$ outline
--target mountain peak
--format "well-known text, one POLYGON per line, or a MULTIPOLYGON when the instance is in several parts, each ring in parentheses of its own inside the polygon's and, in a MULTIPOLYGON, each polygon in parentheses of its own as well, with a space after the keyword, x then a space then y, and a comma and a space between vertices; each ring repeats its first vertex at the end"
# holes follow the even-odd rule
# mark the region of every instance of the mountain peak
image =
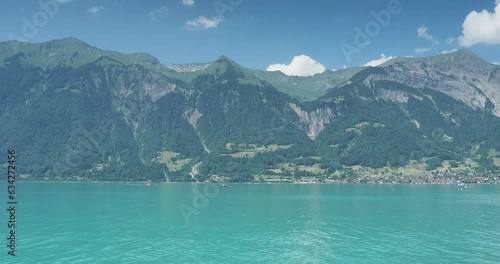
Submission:
POLYGON ((451 52, 427 57, 402 57, 393 59, 381 65, 381 67, 388 66, 399 63, 406 63, 411 64, 424 62, 428 65, 433 65, 450 66, 455 65, 466 64, 471 65, 471 64, 480 66, 490 67, 490 64, 481 57, 471 51, 467 49, 462 49, 451 52))
POLYGON ((217 60, 233 60, 231 59, 225 55, 221 55, 217 60))
POLYGON ((465 48, 461 49, 460 49, 452 53, 460 53, 472 55, 475 55, 473 52, 468 49, 465 48))
POLYGON ((234 70, 242 72, 243 70, 244 72, 244 67, 243 67, 230 58, 224 55, 221 55, 217 60, 212 63, 212 66, 218 68, 225 69, 229 67, 234 69, 234 70))
POLYGON ((483 59, 471 51, 467 49, 464 48, 464 49, 455 50, 455 51, 439 55, 438 56, 448 57, 453 56, 459 56, 464 58, 467 57, 469 57, 478 58, 483 59))
POLYGON ((491 64, 478 55, 467 49, 461 49, 456 51, 444 54, 439 55, 434 57, 433 61, 442 64, 464 64, 469 65, 470 68, 472 64, 473 65, 489 68, 491 64))
POLYGON ((215 63, 219 62, 219 63, 221 62, 225 62, 231 65, 241 67, 240 65, 235 62, 235 61, 228 57, 224 55, 220 56, 215 62, 215 63))
POLYGON ((69 37, 65 38, 49 41, 41 44, 48 45, 53 45, 62 46, 66 48, 72 47, 77 48, 86 47, 90 47, 95 49, 99 49, 95 47, 94 47, 83 41, 73 37, 69 37))

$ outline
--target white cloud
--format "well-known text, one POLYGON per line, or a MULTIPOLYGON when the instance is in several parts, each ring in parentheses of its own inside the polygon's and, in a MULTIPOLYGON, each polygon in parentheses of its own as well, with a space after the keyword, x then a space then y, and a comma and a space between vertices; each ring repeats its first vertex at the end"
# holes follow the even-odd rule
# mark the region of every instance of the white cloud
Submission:
POLYGON ((168 12, 168 8, 164 5, 150 12, 149 15, 150 21, 154 22, 155 21, 161 16, 167 13, 168 12))
POLYGON ((267 71, 280 71, 287 75, 292 76, 311 76, 320 73, 324 72, 326 70, 325 66, 324 66, 310 57, 306 55, 300 55, 294 57, 290 64, 275 64, 268 66, 267 71))
MULTIPOLYGON (((500 62, 499 61, 495 61, 493 62, 492 63, 492 64, 499 65, 500 65, 500 62)), ((499 1, 500 1, 500 0, 496 0, 499 1)))
POLYGON ((217 28, 218 26, 224 19, 220 17, 214 17, 210 19, 203 16, 201 16, 193 20, 186 22, 186 28, 192 30, 207 30, 211 28, 217 28))
POLYGON ((418 37, 423 38, 432 42, 433 44, 438 45, 439 45, 439 42, 436 40, 435 40, 433 36, 428 33, 428 28, 423 25, 417 29, 417 31, 418 37))
POLYGON ((94 6, 90 8, 89 7, 88 11, 94 14, 95 15, 96 15, 105 7, 101 6, 94 6))
POLYGON ((182 0, 182 4, 186 6, 194 6, 195 2, 194 0, 182 0))
POLYGON ((387 57, 385 54, 381 54, 381 58, 377 59, 368 62, 363 66, 368 66, 375 67, 380 65, 390 60, 396 58, 392 56, 387 57))
POLYGON ((446 54, 454 52, 458 50, 459 49, 455 49, 451 50, 444 50, 440 53, 442 54, 446 54))
POLYGON ((429 47, 425 47, 427 48, 415 48, 414 53, 422 53, 426 52, 431 51, 431 48, 429 47))
POLYGON ((453 44, 454 40, 455 42, 455 38, 451 37, 450 37, 448 38, 447 38, 445 42, 447 42, 445 43, 449 45, 453 44))
POLYGON ((496 7, 493 13, 488 12, 487 10, 483 10, 480 12, 473 11, 468 14, 463 23, 462 28, 463 26, 462 34, 459 38, 460 45, 468 47, 478 43, 491 44, 491 45, 500 44, 500 0, 496 0, 495 3, 496 7))

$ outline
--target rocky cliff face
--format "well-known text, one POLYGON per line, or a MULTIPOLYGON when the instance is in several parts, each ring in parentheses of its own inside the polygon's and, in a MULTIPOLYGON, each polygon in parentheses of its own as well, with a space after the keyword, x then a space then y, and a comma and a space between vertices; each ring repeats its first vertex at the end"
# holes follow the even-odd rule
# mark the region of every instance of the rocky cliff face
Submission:
POLYGON ((306 132, 308 137, 313 140, 323 131, 328 124, 332 123, 336 114, 331 108, 326 107, 318 108, 312 111, 308 112, 302 109, 297 105, 293 103, 289 103, 290 108, 296 113, 299 118, 299 122, 296 123, 302 130, 306 132))
POLYGON ((439 91, 465 103, 475 109, 490 111, 500 117, 500 67, 490 64, 467 50, 461 50, 456 52, 430 58, 416 59, 408 58, 391 61, 382 66, 385 72, 382 74, 373 74, 366 79, 369 80, 387 80, 401 83, 416 88, 429 88, 439 91))
POLYGON ((173 71, 182 73, 185 72, 195 72, 202 71, 209 67, 212 64, 208 63, 206 64, 185 64, 181 65, 175 64, 165 64, 164 67, 168 69, 173 71))

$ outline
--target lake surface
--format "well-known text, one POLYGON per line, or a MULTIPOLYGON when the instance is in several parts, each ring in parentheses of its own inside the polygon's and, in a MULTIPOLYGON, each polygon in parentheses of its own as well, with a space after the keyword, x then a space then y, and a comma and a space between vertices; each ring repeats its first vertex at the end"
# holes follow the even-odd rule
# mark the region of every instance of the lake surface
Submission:
MULTIPOLYGON (((231 184, 226 188, 208 184, 154 184, 149 187, 143 184, 99 183, 17 183, 17 257, 7 256, 8 247, 0 247, 0 263, 243 263, 500 263, 500 185, 469 185, 469 190, 459 191, 455 185, 304 185, 282 184, 231 184)), ((7 244, 7 212, 0 213, 0 230, 3 243, 7 244)), ((3 181, 0 186, 0 203, 6 208, 6 185, 3 181)))

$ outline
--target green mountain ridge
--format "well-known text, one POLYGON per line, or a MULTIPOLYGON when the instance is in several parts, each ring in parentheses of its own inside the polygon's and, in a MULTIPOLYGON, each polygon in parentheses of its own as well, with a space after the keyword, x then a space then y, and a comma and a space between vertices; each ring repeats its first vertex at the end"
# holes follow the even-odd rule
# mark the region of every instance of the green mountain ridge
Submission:
POLYGON ((146 53, 123 54, 118 52, 101 50, 75 38, 64 38, 66 39, 56 40, 40 43, 26 43, 15 41, 11 41, 0 43, 0 60, 5 60, 12 56, 19 56, 19 54, 23 54, 28 62, 33 65, 44 68, 53 68, 57 66, 64 66, 76 68, 88 63, 94 62, 104 56, 117 60, 127 65, 138 64, 150 66, 159 64, 158 60, 152 56, 146 53))
POLYGON ((23 165, 19 170, 25 180, 54 179, 193 181, 221 180, 240 181, 271 181, 294 180, 351 181, 383 175, 423 176, 428 174, 473 175, 493 176, 498 174, 500 166, 500 67, 488 63, 468 50, 426 58, 409 58, 395 59, 377 67, 361 67, 303 77, 287 76, 279 72, 269 72, 247 69, 225 56, 206 64, 160 64, 156 58, 146 54, 124 54, 98 49, 78 40, 69 38, 41 43, 16 43, 17 53, 10 42, 0 43, 0 138, 0 151, 15 148, 23 165))

